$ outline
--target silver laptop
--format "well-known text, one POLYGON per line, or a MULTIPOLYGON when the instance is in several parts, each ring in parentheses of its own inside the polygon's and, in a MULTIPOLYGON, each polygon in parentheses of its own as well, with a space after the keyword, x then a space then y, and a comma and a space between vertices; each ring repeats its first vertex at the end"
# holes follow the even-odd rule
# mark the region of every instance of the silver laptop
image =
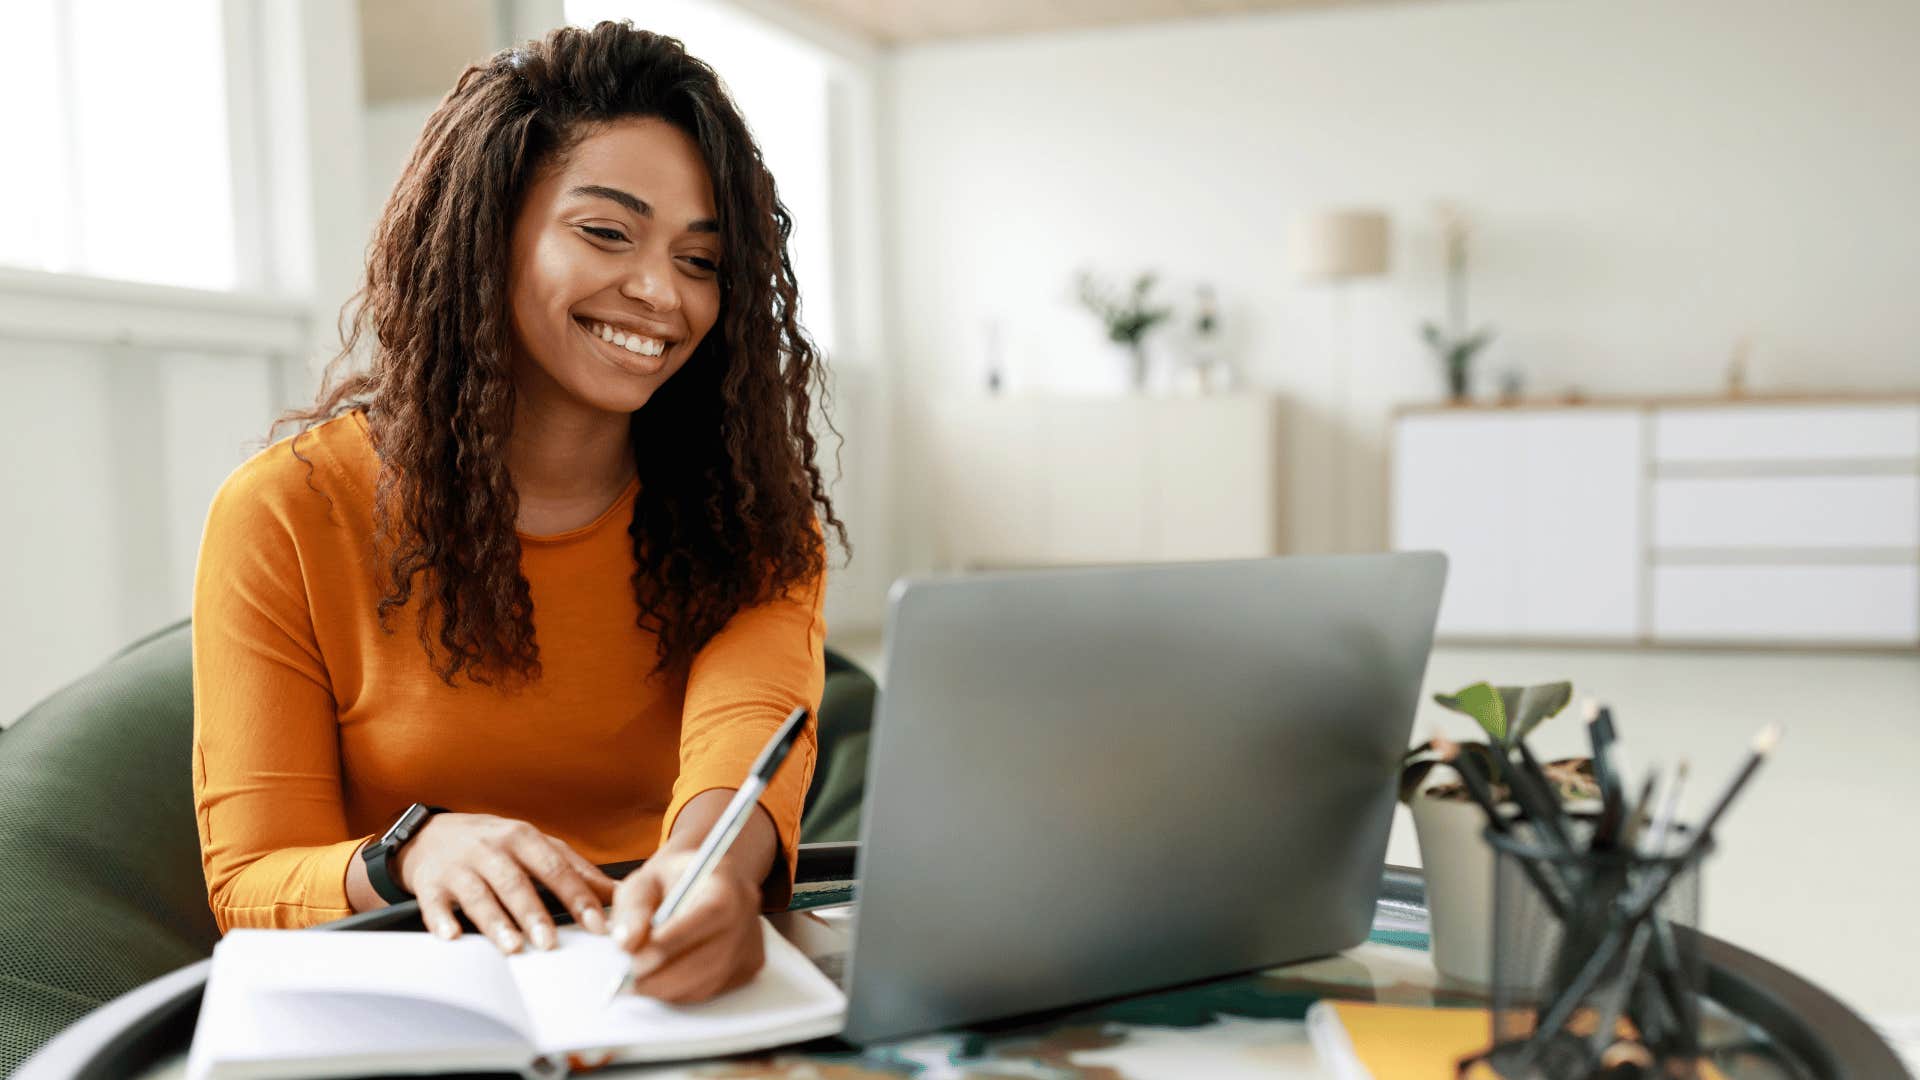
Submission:
POLYGON ((844 1039, 864 1043, 1190 982, 1336 952, 1364 941, 1374 910, 1403 755, 1426 665, 1446 568, 1440 554, 1284 558, 1020 573, 898 583, 893 591, 886 632, 886 660, 863 807, 856 915, 842 981, 850 996, 844 1039))

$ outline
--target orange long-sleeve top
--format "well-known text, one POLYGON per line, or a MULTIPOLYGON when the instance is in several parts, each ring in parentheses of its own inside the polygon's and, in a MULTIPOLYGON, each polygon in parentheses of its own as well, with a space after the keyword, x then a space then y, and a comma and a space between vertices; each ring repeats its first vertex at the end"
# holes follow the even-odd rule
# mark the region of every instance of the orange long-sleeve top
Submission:
MULTIPOLYGON (((386 580, 374 547, 374 490, 379 465, 364 414, 356 409, 297 435, 301 462, 281 439, 229 475, 211 504, 196 572, 193 627, 194 793, 209 901, 219 927, 303 927, 351 914, 344 881, 351 857, 414 802, 529 821, 599 864, 641 858, 655 851, 688 801, 706 790, 739 787, 764 743, 795 706, 817 708, 824 687, 822 580, 736 614, 679 675, 654 675, 656 637, 638 628, 630 522, 638 480, 593 522, 555 536, 520 535, 522 571, 530 585, 543 676, 518 690, 440 681, 415 633, 422 590, 381 629, 375 612, 386 580)), ((790 896, 802 805, 815 763, 816 737, 812 723, 761 800, 777 829, 786 872, 767 885, 766 906, 784 908, 790 896)))

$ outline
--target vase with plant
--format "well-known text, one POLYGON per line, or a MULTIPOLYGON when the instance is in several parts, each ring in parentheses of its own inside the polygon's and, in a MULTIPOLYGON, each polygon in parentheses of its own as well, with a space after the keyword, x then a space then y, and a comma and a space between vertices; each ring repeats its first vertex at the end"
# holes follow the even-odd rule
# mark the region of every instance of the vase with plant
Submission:
MULTIPOLYGON (((1468 756, 1475 759, 1499 803, 1507 801, 1509 773, 1518 743, 1542 723, 1565 710, 1572 697, 1572 684, 1565 681, 1522 687, 1476 683, 1453 694, 1435 694, 1436 703, 1472 718, 1486 735, 1485 742, 1456 742, 1439 736, 1407 752, 1400 779, 1400 797, 1412 810, 1426 880, 1434 965, 1443 975, 1478 986, 1490 985, 1495 853, 1482 837, 1487 818, 1458 781, 1429 784, 1434 770, 1468 756)), ((1542 766, 1563 803, 1596 798, 1599 792, 1588 757, 1552 761, 1542 766)), ((1542 912, 1537 925, 1551 925, 1542 912)))
POLYGON ((1232 374, 1219 344, 1220 322, 1218 305, 1214 291, 1210 285, 1203 284, 1198 287, 1195 314, 1193 322, 1194 364, 1199 391, 1203 393, 1223 393, 1232 389, 1232 374))
POLYGON ((1440 220, 1444 253, 1447 302, 1447 320, 1445 326, 1430 320, 1422 324, 1421 336, 1441 364, 1446 375, 1450 399, 1456 403, 1465 402, 1470 395, 1473 358, 1492 340, 1492 328, 1468 329, 1467 287, 1469 222, 1457 207, 1443 204, 1435 210, 1440 220))
POLYGON ((1136 392, 1145 391, 1148 369, 1145 339, 1150 330, 1171 316, 1172 308, 1153 305, 1148 299, 1157 277, 1151 271, 1140 274, 1127 292, 1117 293, 1090 272, 1082 270, 1077 279, 1078 296, 1082 305, 1102 320, 1109 341, 1126 349, 1129 355, 1129 387, 1136 392))

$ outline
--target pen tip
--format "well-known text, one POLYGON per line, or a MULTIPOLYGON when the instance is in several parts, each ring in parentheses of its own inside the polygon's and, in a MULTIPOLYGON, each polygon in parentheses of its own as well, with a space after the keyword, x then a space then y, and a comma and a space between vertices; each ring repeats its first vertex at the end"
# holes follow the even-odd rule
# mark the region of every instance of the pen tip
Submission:
POLYGON ((1683 780, 1687 777, 1690 769, 1689 761, 1683 757, 1678 763, 1676 769, 1676 781, 1683 780))
POLYGON ((1752 742, 1752 749, 1757 754, 1764 755, 1770 752, 1779 740, 1782 732, 1779 723, 1770 723, 1760 730, 1752 742))

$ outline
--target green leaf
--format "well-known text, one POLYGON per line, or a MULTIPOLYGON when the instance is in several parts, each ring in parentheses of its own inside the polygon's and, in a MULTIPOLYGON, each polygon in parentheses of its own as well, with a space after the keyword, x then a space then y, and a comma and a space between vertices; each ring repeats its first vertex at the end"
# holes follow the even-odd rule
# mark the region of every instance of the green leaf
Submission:
POLYGON ((1453 695, 1436 694, 1434 700, 1443 707, 1471 716, 1498 745, 1508 745, 1509 720, 1501 695, 1487 682, 1479 682, 1464 688, 1453 695))
POLYGON ((1523 687, 1500 687, 1499 691, 1516 740, 1524 738, 1542 722, 1562 712, 1571 701, 1573 690, 1569 680, 1523 687))

